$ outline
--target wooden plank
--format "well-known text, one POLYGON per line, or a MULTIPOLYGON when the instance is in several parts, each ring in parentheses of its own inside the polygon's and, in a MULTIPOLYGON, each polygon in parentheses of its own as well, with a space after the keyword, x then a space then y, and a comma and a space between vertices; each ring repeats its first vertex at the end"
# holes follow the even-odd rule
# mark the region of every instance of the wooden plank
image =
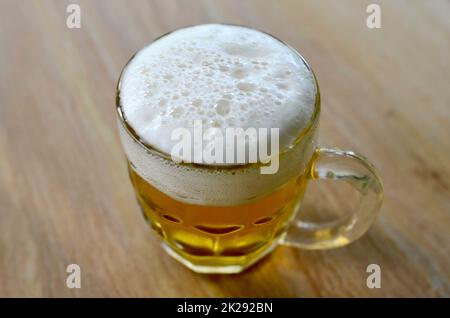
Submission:
MULTIPOLYGON (((365 26, 367 1, 196 1, 78 1, 82 11, 82 28, 74 31, 66 27, 66 6, 73 1, 19 1, 3 0, 0 4, 0 296, 269 296, 362 296, 450 296, 449 236, 450 220, 450 127, 450 67, 448 55, 450 48, 449 1, 379 1, 382 12, 382 29, 370 29, 365 26), (345 248, 328 251, 305 251, 282 247, 247 272, 231 276, 193 274, 165 254, 141 217, 127 176, 125 162, 115 126, 114 89, 120 70, 133 53, 160 34, 187 25, 208 22, 224 22, 248 25, 267 31, 291 44, 309 60, 319 80, 323 101, 320 134, 323 145, 353 149, 368 156, 379 169, 385 184, 385 201, 376 224, 361 240, 345 248), (82 271, 82 289, 67 289, 65 267, 71 263, 80 264, 82 271), (366 266, 371 263, 380 264, 382 271, 382 289, 368 289, 366 285, 366 266)), ((309 209, 338 209, 339 191, 314 185, 308 191, 305 206, 309 209)))

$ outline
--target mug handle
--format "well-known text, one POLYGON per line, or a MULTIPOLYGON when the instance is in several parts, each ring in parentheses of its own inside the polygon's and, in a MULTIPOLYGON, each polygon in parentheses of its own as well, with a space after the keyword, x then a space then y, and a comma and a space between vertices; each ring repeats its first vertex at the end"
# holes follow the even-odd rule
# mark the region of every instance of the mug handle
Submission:
POLYGON ((373 223, 381 206, 383 198, 383 187, 382 182, 375 168, 366 158, 351 151, 344 151, 336 149, 317 148, 312 159, 312 165, 307 176, 309 179, 314 180, 322 179, 343 181, 348 183, 361 194, 358 206, 350 215, 346 215, 332 222, 320 223, 314 223, 301 220, 300 215, 297 215, 285 234, 281 239, 281 244, 293 246, 305 249, 325 249, 334 248, 346 245, 360 238, 369 228, 373 223))

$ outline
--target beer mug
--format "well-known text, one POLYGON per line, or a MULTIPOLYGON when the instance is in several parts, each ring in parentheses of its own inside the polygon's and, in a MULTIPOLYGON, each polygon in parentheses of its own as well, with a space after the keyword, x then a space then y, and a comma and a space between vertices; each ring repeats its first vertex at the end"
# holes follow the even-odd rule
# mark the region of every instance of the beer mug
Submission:
POLYGON ((362 236, 373 223, 382 203, 383 189, 381 180, 373 165, 362 156, 350 151, 322 148, 316 144, 320 112, 320 93, 313 71, 299 53, 281 41, 265 33, 245 27, 215 24, 189 27, 169 33, 159 38, 133 56, 122 71, 117 88, 116 104, 119 133, 128 161, 129 175, 144 217, 161 240, 163 248, 177 260, 195 272, 204 273, 237 273, 244 270, 272 251, 279 243, 306 249, 327 249, 347 245, 362 236), (267 161, 259 160, 237 164, 209 163, 177 159, 168 151, 173 144, 171 133, 177 126, 189 125, 197 116, 200 121, 220 130, 235 125, 279 128, 279 150, 276 154, 277 168, 275 173, 262 173, 262 168, 269 166, 267 161), (298 212, 308 183, 321 178, 348 183, 361 194, 355 210, 332 222, 314 223, 305 221, 298 212))

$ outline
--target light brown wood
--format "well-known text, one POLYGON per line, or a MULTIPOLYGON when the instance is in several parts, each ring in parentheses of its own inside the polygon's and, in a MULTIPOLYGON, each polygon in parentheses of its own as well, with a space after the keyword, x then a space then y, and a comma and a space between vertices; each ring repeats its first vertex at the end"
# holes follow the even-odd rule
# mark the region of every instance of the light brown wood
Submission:
MULTIPOLYGON (((239 296, 339 296, 450 296, 450 89, 450 25, 448 1, 375 1, 381 5, 382 29, 370 29, 365 26, 367 1, 251 1, 247 0, 199 1, 16 1, 2 0, 0 4, 0 296, 239 296), (208 22, 224 22, 248 25, 268 32, 288 42, 305 56, 316 72, 323 97, 320 136, 322 144, 362 152, 376 165, 384 179, 385 201, 376 223, 363 238, 347 247, 328 251, 306 251, 283 247, 243 274, 230 276, 194 274, 166 255, 142 218, 130 184, 115 124, 115 86, 120 70, 133 53, 157 36, 183 26, 208 22), (80 3, 83 26, 79 30, 66 28, 66 5, 80 3), (66 288, 66 266, 71 263, 80 264, 82 272, 82 289, 66 288), (372 263, 380 264, 382 271, 382 289, 368 289, 366 267, 372 263)), ((308 190, 305 209, 338 209, 340 190, 324 190, 319 183, 308 190)))

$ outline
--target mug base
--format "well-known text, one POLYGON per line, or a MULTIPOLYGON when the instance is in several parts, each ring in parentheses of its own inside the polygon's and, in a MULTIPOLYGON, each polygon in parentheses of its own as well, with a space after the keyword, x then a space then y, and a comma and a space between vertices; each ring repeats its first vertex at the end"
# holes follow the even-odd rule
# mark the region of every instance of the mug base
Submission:
POLYGON ((244 271, 273 251, 278 244, 278 241, 273 241, 269 246, 265 247, 263 251, 258 251, 258 253, 254 255, 249 255, 238 257, 221 257, 220 264, 212 264, 215 263, 219 263, 218 261, 212 262, 210 257, 201 256, 197 257, 193 260, 189 260, 179 252, 165 242, 162 242, 162 246, 165 251, 176 260, 191 270, 197 273, 208 274, 236 274, 244 271), (239 258, 241 262, 238 261, 239 258))

